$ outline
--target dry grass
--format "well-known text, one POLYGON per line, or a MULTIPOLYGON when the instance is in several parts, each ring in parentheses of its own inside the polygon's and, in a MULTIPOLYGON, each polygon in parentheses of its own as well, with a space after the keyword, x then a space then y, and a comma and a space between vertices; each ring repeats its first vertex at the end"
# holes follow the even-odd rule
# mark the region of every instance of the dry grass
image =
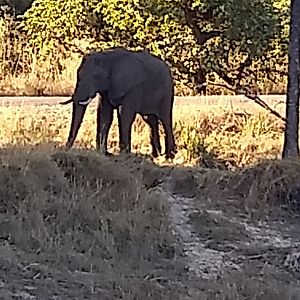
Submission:
MULTIPOLYGON (((229 168, 256 164, 264 159, 275 158, 280 155, 283 135, 283 123, 265 112, 258 111, 253 113, 237 112, 226 110, 204 111, 201 106, 179 105, 174 107, 174 131, 178 152, 174 164, 195 166, 203 163, 209 165, 215 160, 229 168)), ((54 143, 60 147, 65 143, 70 125, 71 111, 71 106, 67 107, 57 106, 13 106, 0 108, 0 139, 2 144, 19 145, 32 145, 42 143, 54 143)), ((91 106, 88 110, 78 137, 75 146, 90 149, 95 148, 96 116, 95 106, 91 106)), ((133 126, 132 151, 149 154, 151 150, 149 140, 149 128, 138 116, 133 126)), ((118 137, 117 122, 116 117, 110 132, 109 147, 114 152, 118 152, 118 137)), ((164 162, 162 156, 157 162, 162 164, 164 162)), ((162 129, 161 141, 164 146, 162 129)))
POLYGON ((0 276, 1 287, 0 296, 6 299, 11 299, 13 290, 37 296, 40 299, 50 299, 56 295, 64 295, 65 299, 120 299, 161 299, 170 294, 169 288, 173 286, 175 295, 176 289, 172 282, 175 275, 173 239, 169 226, 166 203, 161 195, 146 189, 144 183, 150 180, 144 176, 146 167, 133 172, 124 163, 121 169, 118 163, 91 153, 87 155, 56 152, 48 146, 35 149, 25 148, 1 149, 0 184, 1 188, 0 201, 0 260, 1 270, 7 270, 5 278, 0 276), (162 282, 162 278, 167 278, 167 283, 162 282))
MULTIPOLYGON (((286 249, 271 248, 267 249, 255 242, 255 250, 264 254, 263 260, 251 252, 248 260, 249 246, 243 248, 243 241, 250 242, 244 227, 232 223, 231 219, 253 222, 254 211, 264 211, 259 216, 260 220, 268 219, 271 215, 274 220, 283 219, 284 214, 279 205, 293 204, 293 208, 300 208, 297 195, 288 203, 289 192, 298 187, 300 168, 298 161, 277 161, 283 142, 283 122, 259 110, 244 110, 221 106, 211 111, 204 105, 176 105, 174 109, 174 130, 178 152, 172 167, 160 168, 168 163, 161 157, 156 160, 158 167, 140 157, 103 157, 95 153, 96 112, 94 106, 89 107, 75 146, 82 150, 58 151, 57 147, 65 144, 70 125, 71 107, 26 105, 0 108, 0 139, 2 148, 0 155, 0 299, 54 299, 62 296, 66 299, 251 299, 299 299, 299 275, 283 269, 283 261, 286 257, 286 249), (235 248, 229 248, 228 256, 238 255, 237 262, 242 269, 227 272, 222 269, 215 280, 189 280, 180 254, 175 256, 174 237, 171 231, 170 209, 165 194, 155 187, 169 176, 173 178, 170 186, 178 197, 195 197, 189 203, 191 212, 190 220, 195 232, 207 242, 206 247, 210 249, 226 248, 228 240, 239 242, 235 248), (209 212, 220 211, 219 219, 209 212), (220 216, 227 216, 226 222, 220 216)), ((0 24, 0 56, 1 62, 0 95, 68 95, 73 92, 75 71, 79 61, 78 57, 62 58, 58 55, 39 62, 36 55, 16 40, 7 40, 12 20, 0 24)), ((133 151, 145 154, 150 154, 149 129, 138 117, 133 126, 133 151)), ((118 150, 118 132, 115 118, 110 134, 109 147, 115 154, 118 150)), ((298 231, 292 228, 293 216, 289 214, 285 221, 284 236, 299 237, 298 231)), ((260 88, 267 90, 285 91, 286 84, 270 87, 262 80, 260 88)), ((179 85, 178 93, 193 93, 187 87, 179 85)))
MULTIPOLYGON (((299 213, 300 209, 300 198, 298 193, 299 189, 300 163, 299 159, 283 160, 272 159, 270 160, 265 160, 258 164, 240 169, 234 172, 229 172, 226 170, 196 169, 192 172, 193 176, 190 180, 188 188, 194 185, 194 195, 199 197, 203 194, 210 194, 211 198, 218 202, 223 203, 225 198, 231 199, 240 209, 245 210, 248 214, 261 209, 265 212, 259 216, 263 218, 268 214, 266 210, 281 206, 299 213)), ((175 186, 182 186, 182 181, 179 176, 175 186)), ((230 206, 228 210, 233 209, 230 206)), ((185 173, 185 178, 188 176, 185 173)))
MULTIPOLYGON (((242 271, 221 269, 218 278, 207 281, 203 279, 188 280, 180 256, 174 254, 174 238, 170 227, 169 208, 164 194, 153 188, 171 174, 176 180, 178 169, 159 168, 139 157, 117 157, 113 159, 100 156, 93 151, 71 151, 67 153, 58 151, 47 144, 34 147, 14 147, 1 150, 0 155, 0 263, 1 267, 0 282, 1 286, 0 295, 4 299, 25 298, 50 299, 63 296, 68 299, 184 299, 189 295, 191 299, 279 299, 297 299, 298 283, 291 273, 280 269, 287 250, 273 249, 271 253, 277 253, 264 261, 247 259, 248 254, 241 241, 250 237, 234 223, 225 222, 205 213, 195 213, 189 217, 196 231, 209 242, 207 248, 235 241, 240 242, 240 246, 235 248, 242 271)), ((237 198, 235 211, 227 196, 232 183, 238 183, 237 177, 256 183, 263 182, 256 196, 263 197, 263 188, 269 187, 269 197, 276 193, 273 182, 288 183, 291 178, 296 183, 299 167, 292 173, 293 163, 270 163, 234 175, 226 171, 194 169, 196 200, 205 209, 218 209, 237 218, 244 213, 244 202, 237 198)), ((241 185, 230 190, 232 195, 243 189, 246 194, 250 187, 241 185)), ((256 242, 255 251, 268 251, 256 242)), ((180 169, 185 179, 190 170, 180 169)))

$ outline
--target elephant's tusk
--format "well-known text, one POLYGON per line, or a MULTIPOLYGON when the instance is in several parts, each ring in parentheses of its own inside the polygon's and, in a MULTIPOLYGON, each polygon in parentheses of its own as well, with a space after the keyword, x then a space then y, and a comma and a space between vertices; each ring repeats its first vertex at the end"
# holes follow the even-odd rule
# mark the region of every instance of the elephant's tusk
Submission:
POLYGON ((87 105, 94 99, 92 98, 87 99, 89 100, 83 101, 79 101, 79 104, 82 105, 86 106, 87 105))
POLYGON ((99 101, 101 101, 102 98, 100 94, 98 93, 95 94, 97 95, 93 98, 89 98, 88 100, 84 101, 80 101, 79 104, 81 105, 85 105, 83 106, 87 105, 95 99, 99 101))

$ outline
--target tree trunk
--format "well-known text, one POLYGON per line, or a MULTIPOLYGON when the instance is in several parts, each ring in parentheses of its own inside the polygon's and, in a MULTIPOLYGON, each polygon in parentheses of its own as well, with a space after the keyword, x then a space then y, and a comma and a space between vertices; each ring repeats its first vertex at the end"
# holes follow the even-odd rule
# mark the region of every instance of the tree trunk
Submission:
POLYGON ((289 50, 289 62, 287 95, 286 110, 286 118, 287 120, 285 130, 283 151, 282 158, 286 158, 295 157, 299 156, 299 135, 298 131, 299 125, 299 86, 300 66, 299 62, 300 56, 300 14, 300 0, 291 0, 291 14, 290 27, 289 50))

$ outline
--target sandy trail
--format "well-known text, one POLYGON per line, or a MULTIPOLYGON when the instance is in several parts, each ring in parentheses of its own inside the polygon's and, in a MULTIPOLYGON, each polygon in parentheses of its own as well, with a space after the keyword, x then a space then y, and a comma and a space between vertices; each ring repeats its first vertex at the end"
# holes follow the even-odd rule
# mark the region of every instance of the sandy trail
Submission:
MULTIPOLYGON (((256 105, 254 105, 252 101, 243 96, 236 95, 234 96, 217 96, 175 96, 175 105, 207 105, 212 106, 219 105, 232 106, 234 109, 238 106, 252 106, 259 107, 256 105)), ((8 106, 31 105, 56 105, 63 101, 70 99, 70 96, 0 96, 0 106, 8 106)), ((262 99, 272 106, 277 105, 285 101, 286 95, 261 95, 262 99)), ((93 100, 93 105, 97 101, 93 100)))
MULTIPOLYGON (((300 240, 296 237, 294 233, 300 231, 295 224, 283 225, 281 221, 261 221, 256 224, 252 223, 251 220, 238 216, 232 217, 227 216, 221 209, 208 209, 204 200, 200 204, 195 197, 188 198, 173 193, 168 183, 165 190, 170 208, 170 218, 172 225, 173 233, 176 237, 176 248, 179 255, 183 256, 188 272, 190 280, 210 280, 215 281, 224 274, 230 274, 247 272, 249 268, 263 268, 264 265, 271 264, 274 273, 282 274, 289 271, 296 272, 300 272, 300 240), (218 225, 229 227, 234 231, 234 228, 242 228, 241 235, 234 239, 229 239, 225 236, 226 230, 224 229, 224 235, 218 242, 202 236, 200 223, 200 230, 194 226, 190 216, 204 214, 211 220, 215 222, 217 228, 210 227, 211 231, 217 230, 218 225)), ((203 221, 203 232, 207 225, 203 221)), ((201 223, 201 217, 197 219, 201 223)))

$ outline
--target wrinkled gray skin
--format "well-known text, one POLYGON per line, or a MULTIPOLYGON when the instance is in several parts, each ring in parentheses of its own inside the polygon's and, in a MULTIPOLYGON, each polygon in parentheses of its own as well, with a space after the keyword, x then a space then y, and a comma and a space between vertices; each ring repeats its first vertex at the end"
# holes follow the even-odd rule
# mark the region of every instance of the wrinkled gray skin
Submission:
POLYGON ((113 109, 117 108, 120 138, 120 145, 121 151, 131 152, 131 127, 137 113, 139 113, 151 128, 151 135, 152 155, 156 158, 161 151, 158 127, 160 121, 164 127, 165 135, 166 158, 173 158, 176 152, 174 138, 172 130, 172 112, 174 97, 174 88, 169 68, 162 60, 152 55, 145 51, 133 52, 120 48, 114 48, 99 53, 97 52, 85 55, 77 72, 77 82, 74 93, 71 99, 62 104, 73 102, 72 121, 66 148, 71 149, 83 119, 88 103, 99 94, 103 98, 99 102, 97 117, 97 128, 96 145, 98 150, 107 154, 107 142, 108 134, 113 118, 113 109))

